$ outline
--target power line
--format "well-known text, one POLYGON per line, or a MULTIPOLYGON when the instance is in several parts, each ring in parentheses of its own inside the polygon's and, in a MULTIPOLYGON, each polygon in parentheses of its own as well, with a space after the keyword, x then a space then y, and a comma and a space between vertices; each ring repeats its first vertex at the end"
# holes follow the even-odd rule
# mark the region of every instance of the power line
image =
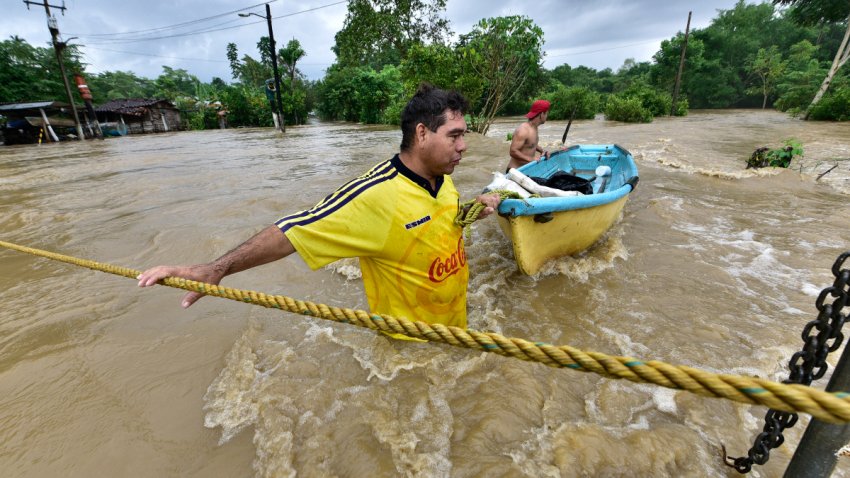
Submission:
MULTIPOLYGON (((97 41, 89 42, 93 44, 117 44, 141 42, 189 36, 206 33, 210 33, 238 28, 263 22, 266 20, 260 20, 233 26, 220 28, 206 27, 202 30, 155 37, 125 38, 104 39, 99 42, 97 41)), ((346 0, 342 0, 336 2, 296 12, 272 17, 272 19, 278 19, 285 18, 349 2, 346 0)), ((86 34, 73 34, 82 37, 93 36, 86 34)), ((221 25, 232 22, 226 22, 218 25, 221 25)), ((241 8, 239 11, 246 10, 241 8)))
POLYGON ((579 55, 599 52, 612 50, 634 46, 642 45, 654 43, 658 40, 652 40, 650 41, 637 43, 613 47, 588 51, 579 52, 554 55, 549 56, 546 58, 555 58, 559 57, 579 55))
POLYGON ((224 25, 240 21, 240 19, 234 19, 198 30, 170 35, 154 37, 118 38, 96 39, 87 43, 101 45, 116 44, 133 43, 156 40, 189 36, 198 34, 215 32, 229 29, 240 28, 244 26, 262 22, 262 20, 250 23, 221 28, 215 28, 224 25))
POLYGON ((106 51, 122 53, 137 55, 153 57, 169 59, 173 60, 194 61, 210 62, 225 63, 229 62, 225 60, 199 59, 201 58, 185 58, 169 56, 158 55, 146 53, 138 52, 109 49, 96 47, 86 46, 87 49, 90 49, 106 51))
POLYGON ((125 32, 85 34, 81 33, 68 33, 68 35, 73 35, 91 37, 104 37, 126 35, 159 31, 161 30, 174 29, 198 23, 202 23, 206 21, 250 9, 263 5, 266 3, 273 3, 278 0, 269 0, 269 1, 253 5, 239 9, 203 18, 166 26, 149 29, 125 32))

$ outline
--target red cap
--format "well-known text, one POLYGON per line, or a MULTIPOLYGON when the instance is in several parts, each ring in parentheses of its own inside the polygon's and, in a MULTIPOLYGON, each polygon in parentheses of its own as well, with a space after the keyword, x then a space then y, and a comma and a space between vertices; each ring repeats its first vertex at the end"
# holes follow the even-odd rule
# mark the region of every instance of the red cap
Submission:
POLYGON ((525 116, 530 119, 535 117, 540 114, 549 110, 550 106, 550 102, 546 100, 536 100, 532 105, 531 109, 525 116))

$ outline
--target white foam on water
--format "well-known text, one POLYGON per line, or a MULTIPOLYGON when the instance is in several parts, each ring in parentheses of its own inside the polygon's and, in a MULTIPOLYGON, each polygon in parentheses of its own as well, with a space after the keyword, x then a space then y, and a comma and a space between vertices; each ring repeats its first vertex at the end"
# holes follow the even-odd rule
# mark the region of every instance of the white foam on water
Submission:
POLYGON ((666 413, 675 414, 677 413, 677 406, 675 401, 675 397, 679 392, 671 389, 654 386, 652 389, 652 398, 654 403, 659 410, 666 413))
POLYGON ((551 463, 554 461, 554 440, 555 432, 545 424, 541 427, 530 430, 532 437, 521 444, 520 448, 510 451, 506 453, 525 476, 541 477, 546 478, 561 478, 560 469, 551 463))
POLYGON ((259 406, 255 398, 255 387, 263 375, 257 368, 257 357, 252 348, 257 332, 256 328, 250 327, 235 344, 225 359, 226 365, 215 380, 208 388, 204 396, 206 415, 205 413, 204 425, 209 428, 221 427, 222 431, 219 444, 225 443, 244 429, 256 423, 259 415, 259 406))
POLYGON ((696 224, 685 221, 677 221, 670 227, 691 236, 688 249, 714 250, 718 249, 724 252, 710 256, 713 264, 720 265, 735 281, 740 294, 750 297, 758 297, 770 303, 775 308, 789 314, 799 315, 805 313, 788 305, 787 291, 811 290, 811 285, 808 279, 809 271, 794 268, 785 264, 784 260, 792 257, 792 252, 778 249, 750 229, 736 229, 733 223, 720 217, 715 217, 712 224, 696 224), (764 290, 769 290, 771 294, 765 294, 764 290))
POLYGON ((634 342, 630 336, 626 333, 619 332, 600 325, 599 329, 604 332, 607 337, 612 338, 620 350, 620 355, 635 357, 648 356, 653 352, 650 348, 640 343, 634 342))
POLYGON ((627 261, 630 256, 622 240, 623 231, 619 218, 613 227, 589 249, 574 256, 566 256, 548 261, 534 277, 537 278, 555 275, 562 275, 579 282, 586 283, 590 277, 607 271, 616 267, 616 259, 627 261))
POLYGON ((686 158, 687 156, 679 153, 673 145, 665 145, 670 139, 659 139, 658 142, 665 143, 662 147, 650 144, 642 146, 639 153, 635 155, 635 159, 651 161, 670 170, 676 170, 691 174, 695 174, 723 179, 734 180, 755 177, 765 177, 778 174, 783 169, 777 168, 745 169, 747 162, 729 164, 729 168, 740 166, 740 169, 722 169, 704 168, 676 158, 686 158))
POLYGON ((802 284, 800 291, 811 297, 818 297, 823 287, 819 287, 809 282, 806 282, 802 284))
MULTIPOLYGON (((665 195, 660 195, 650 199, 649 203, 653 205, 663 205, 663 210, 680 212, 684 210, 684 198, 675 196, 665 195)), ((665 187, 661 184, 655 184, 656 188, 662 189, 665 187)))

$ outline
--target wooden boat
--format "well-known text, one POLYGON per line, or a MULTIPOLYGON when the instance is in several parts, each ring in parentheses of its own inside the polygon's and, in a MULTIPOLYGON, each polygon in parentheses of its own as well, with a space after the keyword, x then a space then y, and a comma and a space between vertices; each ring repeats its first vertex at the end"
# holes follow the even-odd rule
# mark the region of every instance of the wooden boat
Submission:
POLYGON ((548 159, 543 158, 519 167, 518 171, 540 182, 542 178, 547 179, 567 174, 579 177, 578 182, 585 182, 586 193, 568 197, 532 197, 525 199, 506 199, 499 205, 499 223, 505 233, 512 241, 514 256, 520 271, 529 275, 536 274, 548 260, 561 256, 574 254, 585 250, 595 243, 616 221, 629 195, 636 187, 638 180, 638 172, 632 156, 628 151, 617 145, 574 145, 562 151, 552 153, 548 159))

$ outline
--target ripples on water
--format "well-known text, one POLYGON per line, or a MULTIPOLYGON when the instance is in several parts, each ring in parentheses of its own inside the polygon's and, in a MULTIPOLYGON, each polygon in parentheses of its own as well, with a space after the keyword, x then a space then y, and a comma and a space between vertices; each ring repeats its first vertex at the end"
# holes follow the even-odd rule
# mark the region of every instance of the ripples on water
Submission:
MULTIPOLYGON (((185 311, 178 307, 181 294, 168 289, 138 290, 132 281, 0 250, 0 467, 12 476, 331 476, 739 476, 720 462, 721 443, 735 456, 744 455, 761 428, 764 409, 442 346, 397 342, 364 330, 209 298, 185 311)), ((820 289, 832 283, 829 267, 846 248, 850 160, 816 183, 814 177, 850 154, 846 125, 797 121, 769 111, 700 112, 643 126, 580 120, 571 127, 569 143, 619 143, 636 155, 642 182, 607 237, 582 255, 552 261, 535 278, 517 274, 508 243, 493 220, 475 224, 467 250, 472 276, 469 293, 470 328, 723 372, 783 379, 788 358, 801 347, 801 326, 815 317, 814 300, 820 289), (758 145, 777 146, 791 136, 803 142, 807 155, 794 171, 744 171, 745 160, 758 145)), ((139 269, 163 262, 192 263, 216 257, 284 214, 313 205, 334 188, 396 152, 401 135, 393 128, 318 123, 289 129, 283 138, 266 128, 167 134, 53 145, 0 148, 0 228, 4 240, 139 269)), ((366 308, 356 260, 341 261, 315 273, 296 257, 226 279, 227 285, 353 308, 366 308)), ((474 196, 507 161, 506 135, 521 118, 496 122, 487 137, 469 135, 469 151, 453 177, 464 199, 474 196)), ((804 428, 805 418, 756 475, 781 475, 804 428)), ((556 121, 540 127, 543 143, 557 144, 566 124, 556 121)), ((835 475, 846 476, 847 463, 835 475)))

